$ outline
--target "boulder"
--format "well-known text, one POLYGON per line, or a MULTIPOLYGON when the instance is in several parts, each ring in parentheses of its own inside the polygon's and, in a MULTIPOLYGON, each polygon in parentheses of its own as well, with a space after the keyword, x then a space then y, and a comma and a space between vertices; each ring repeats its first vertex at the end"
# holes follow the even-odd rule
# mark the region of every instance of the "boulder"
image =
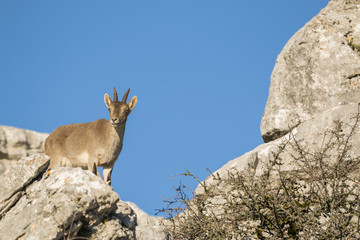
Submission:
MULTIPOLYGON (((99 177, 86 170, 79 168, 60 167, 46 171, 50 159, 45 154, 22 158, 22 159, 0 176, 0 199, 0 239, 73 239, 80 238, 108 240, 123 239, 156 239, 149 238, 144 234, 149 233, 152 237, 156 232, 161 232, 156 222, 147 222, 147 232, 139 231, 137 222, 143 224, 142 215, 138 218, 132 208, 126 203, 121 201, 117 193, 99 177), (154 233, 151 232, 151 224, 154 224, 154 233), (138 231, 139 236, 135 236, 138 231)), ((157 235, 159 240, 168 239, 166 234, 157 235)), ((146 219, 152 218, 146 215, 146 219)))
POLYGON ((340 105, 350 103, 360 102, 360 17, 359 13, 360 5, 359 0, 332 0, 325 8, 294 35, 287 43, 279 55, 272 73, 268 99, 262 119, 260 128, 264 142, 269 142, 286 134, 290 129, 322 112, 340 105))
POLYGON ((44 144, 46 137, 47 139, 48 134, 44 133, 40 133, 33 131, 13 127, 5 126, 0 126, 0 174, 4 172, 18 161, 20 158, 31 155, 44 152, 44 144))

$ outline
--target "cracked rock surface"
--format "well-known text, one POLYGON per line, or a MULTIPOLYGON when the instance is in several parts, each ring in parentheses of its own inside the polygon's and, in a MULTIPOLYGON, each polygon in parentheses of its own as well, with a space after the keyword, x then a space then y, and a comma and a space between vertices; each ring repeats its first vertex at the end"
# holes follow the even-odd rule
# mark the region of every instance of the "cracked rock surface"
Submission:
POLYGON ((272 73, 268 99, 260 127, 264 142, 269 142, 286 134, 292 128, 322 112, 340 105, 360 101, 360 0, 332 0, 325 8, 294 35, 287 43, 279 55, 272 73))
MULTIPOLYGON (((49 171, 46 170, 50 159, 45 155, 37 155, 22 159, 0 176, 0 239, 75 239, 81 237, 88 239, 110 240, 133 239, 147 239, 146 237, 136 236, 137 220, 136 214, 128 204, 120 200, 119 196, 99 177, 86 170, 79 168, 55 168, 49 171)), ((153 229, 149 226, 147 235, 158 229, 153 229)))
POLYGON ((0 174, 4 172, 17 162, 20 158, 36 154, 44 153, 44 144, 46 137, 47 139, 48 134, 44 133, 40 133, 32 131, 13 127, 5 126, 0 126, 0 174))

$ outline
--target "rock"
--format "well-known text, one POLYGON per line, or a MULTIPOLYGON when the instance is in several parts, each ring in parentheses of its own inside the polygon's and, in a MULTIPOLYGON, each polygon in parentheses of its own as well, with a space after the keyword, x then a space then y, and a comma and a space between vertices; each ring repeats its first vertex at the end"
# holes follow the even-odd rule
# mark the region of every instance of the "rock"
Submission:
POLYGON ((136 207, 136 212, 126 203, 120 200, 119 196, 100 177, 80 168, 56 168, 46 171, 49 161, 45 154, 23 158, 0 176, 0 200, 0 239, 74 239, 79 238, 109 240, 128 240, 169 239, 168 236, 160 225, 161 219, 150 217, 136 207), (140 215, 136 216, 137 211, 140 215))
POLYGON ((135 203, 130 202, 126 202, 135 212, 137 216, 137 218, 136 235, 137 239, 150 240, 170 240, 170 235, 168 231, 166 229, 170 224, 169 220, 165 219, 161 217, 156 217, 150 216, 139 208, 135 203))
POLYGON ((0 183, 1 181, 0 190, 0 219, 3 217, 4 213, 16 203, 23 194, 23 190, 35 180, 47 167, 50 159, 45 155, 36 155, 38 156, 29 157, 21 159, 15 166, 4 174, 0 176, 0 183))
POLYGON ((332 0, 321 12, 296 33, 288 42, 277 58, 271 77, 271 81, 268 99, 262 119, 260 128, 264 142, 269 142, 284 135, 293 127, 300 123, 310 119, 322 112, 340 105, 360 101, 360 17, 359 13, 360 7, 360 0, 332 0))
MULTIPOLYGON (((230 161, 214 173, 222 178, 227 178, 229 171, 235 171, 242 172, 255 171, 255 175, 261 176, 266 169, 270 160, 273 160, 273 154, 279 152, 279 146, 288 141, 294 142, 294 139, 301 141, 301 145, 306 147, 310 151, 316 152, 320 150, 323 143, 324 135, 325 132, 332 130, 336 127, 336 122, 340 121, 344 123, 343 127, 344 133, 348 133, 350 130, 350 126, 354 125, 354 118, 359 110, 359 105, 354 103, 349 103, 349 104, 338 106, 318 114, 311 119, 304 122, 284 136, 268 143, 260 145, 251 151, 235 159, 230 161)), ((295 166, 293 163, 293 158, 297 153, 296 149, 287 146, 284 151, 280 154, 280 158, 285 162, 282 168, 285 171, 290 171, 295 170, 295 166)), ((353 136, 350 140, 349 144, 354 146, 350 152, 353 157, 360 156, 360 148, 355 146, 360 146, 360 131, 355 131, 353 136)), ((217 182, 210 176, 205 181, 206 186, 210 186, 217 182)), ((196 194, 202 194, 204 191, 200 184, 196 190, 196 194)))
MULTIPOLYGON (((356 186, 359 174, 359 166, 355 165, 360 157, 360 135, 358 118, 360 109, 360 0, 332 0, 323 10, 292 37, 279 55, 271 77, 271 82, 268 99, 260 128, 265 143, 229 162, 215 172, 199 185, 195 191, 196 199, 206 199, 200 205, 195 201, 190 202, 194 210, 199 206, 200 214, 213 214, 221 219, 225 213, 230 220, 237 212, 230 207, 242 211, 240 207, 245 205, 252 210, 248 220, 243 221, 245 233, 256 236, 260 234, 266 237, 266 231, 262 232, 268 222, 259 220, 269 212, 274 212, 276 221, 279 219, 275 212, 287 212, 291 207, 275 198, 283 200, 283 196, 279 191, 277 196, 266 193, 279 183, 278 171, 272 171, 265 190, 261 182, 257 182, 246 190, 246 178, 253 183, 257 179, 252 176, 263 176, 274 162, 275 157, 282 164, 274 166, 281 168, 281 171, 293 176, 297 184, 314 181, 314 176, 306 176, 305 171, 316 174, 319 168, 326 173, 328 163, 342 159, 355 161, 346 161, 349 179, 338 178, 350 186, 356 186), (308 159, 304 165, 296 164, 295 158, 302 156, 308 159), (252 202, 240 201, 242 192, 248 196, 252 194, 252 202), (267 208, 261 205, 261 197, 271 207, 267 208), (313 166, 319 159, 324 160, 320 166, 313 166), (342 124, 342 132, 333 131, 342 124), (227 179, 232 172, 231 183, 222 180, 227 179), (258 232, 252 231, 256 225, 260 227, 258 232), (300 175, 305 175, 305 179, 295 179, 300 175), (254 208, 257 216, 251 218, 254 208), (277 203, 282 204, 276 211, 275 207, 277 203), (337 145, 337 140, 347 143, 337 145), (239 176, 235 174, 246 177, 244 182, 239 176), (245 183, 242 188, 235 184, 245 183), (351 131, 351 139, 346 140, 351 131), (203 185, 209 190, 205 193, 203 185), (259 191, 255 190, 259 185, 259 191)), ((325 223, 325 218, 317 219, 314 214, 309 223, 319 222, 321 229, 338 231, 338 226, 333 224, 337 220, 325 223)), ((178 218, 192 221, 195 214, 186 209, 178 218)), ((305 185, 293 191, 303 191, 304 202, 309 200, 307 193, 314 190, 305 189, 305 185)), ((334 178, 327 172, 329 181, 324 184, 327 193, 334 178)), ((296 217, 291 220, 280 221, 287 224, 295 220, 295 231, 299 230, 296 217)), ((350 199, 344 188, 341 192, 341 199, 350 199)), ((314 232, 310 232, 308 236, 304 235, 306 231, 300 231, 298 236, 313 237, 314 232)), ((296 215, 307 214, 307 209, 303 212, 296 207, 296 215)), ((343 171, 342 167, 329 172, 333 174, 343 171)), ((325 195, 319 191, 315 192, 321 198, 325 195)), ((343 213, 350 219, 355 215, 343 213)), ((283 189, 285 194, 293 194, 283 189)), ((327 217, 334 213, 324 213, 327 217)), ((298 201, 290 196, 291 201, 298 201)))
MULTIPOLYGON (((90 237, 93 239, 134 239, 134 231, 126 227, 122 226, 121 222, 116 213, 119 197, 101 178, 79 168, 56 168, 48 172, 43 175, 42 179, 22 188, 22 193, 15 204, 4 213, 0 221, 0 239, 17 239, 21 237, 23 239, 63 239, 67 237, 79 236, 90 237), (109 227, 108 223, 114 220, 118 220, 117 225, 109 227), (105 229, 112 232, 106 232, 106 237, 104 231, 99 233, 98 229, 105 229), (16 229, 12 226, 16 222, 16 229), (114 234, 122 237, 113 237, 114 234)), ((20 161, 16 166, 17 168, 21 164, 32 166, 36 159, 27 158, 20 161)), ((1 176, 2 181, 5 175, 10 175, 16 167, 14 167, 1 176)), ((16 169, 26 175, 27 170, 16 169)), ((18 192, 18 186, 13 190, 18 192)))
POLYGON ((115 211, 111 213, 109 217, 101 224, 99 224, 93 229, 94 234, 92 234, 91 239, 102 239, 106 240, 127 239, 141 239, 136 236, 134 231, 137 223, 136 222, 137 217, 134 211, 130 207, 129 205, 122 201, 118 201, 115 211), (129 229, 125 232, 124 229, 129 229))
POLYGON ((0 174, 4 172, 18 161, 20 158, 31 155, 44 152, 44 142, 48 135, 44 133, 40 133, 28 130, 5 126, 0 126, 0 174))

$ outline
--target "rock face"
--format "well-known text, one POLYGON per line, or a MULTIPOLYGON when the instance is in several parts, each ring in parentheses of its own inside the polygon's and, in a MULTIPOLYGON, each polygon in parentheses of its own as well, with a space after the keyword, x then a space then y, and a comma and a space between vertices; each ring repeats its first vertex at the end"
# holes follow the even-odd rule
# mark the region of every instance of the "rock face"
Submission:
POLYGON ((24 194, 23 190, 33 182, 47 167, 49 160, 46 156, 35 156, 32 158, 25 158, 18 162, 16 171, 8 172, 0 177, 1 182, 0 189, 1 196, 0 199, 0 218, 2 218, 5 214, 24 194))
MULTIPOLYGON (((215 173, 225 178, 232 169, 239 171, 249 171, 249 167, 255 170, 255 174, 261 175, 281 144, 289 140, 290 136, 301 141, 302 145, 311 151, 318 151, 321 147, 325 132, 335 128, 334 121, 342 121, 347 129, 353 123, 360 101, 360 0, 332 0, 324 9, 292 37, 279 55, 271 77, 269 96, 261 123, 261 130, 265 143, 251 151, 227 163, 215 173), (292 128, 292 134, 288 133, 292 128)), ((350 153, 354 156, 360 156, 360 139, 360 131, 355 131, 350 143, 353 147, 350 153)), ((284 166, 284 170, 293 170, 293 166, 290 161, 295 153, 292 149, 286 149, 282 154, 281 159, 289 159, 284 166)), ((210 185, 215 181, 210 176, 206 181, 206 185, 210 185)), ((198 186, 196 193, 203 193, 202 187, 198 186)))
MULTIPOLYGON (((255 175, 261 176, 267 167, 270 160, 273 160, 273 154, 279 152, 279 146, 289 141, 291 142, 295 139, 301 142, 302 146, 306 146, 307 150, 316 152, 320 150, 323 143, 324 135, 325 132, 333 129, 336 127, 336 121, 341 121, 343 124, 344 132, 348 133, 351 127, 354 123, 354 117, 358 114, 359 105, 354 103, 350 103, 344 105, 338 106, 318 114, 311 119, 304 122, 292 130, 292 132, 271 142, 260 145, 251 151, 231 161, 230 161, 214 173, 214 176, 218 174, 222 178, 227 178, 229 171, 236 171, 242 172, 255 171, 255 175)), ((296 149, 290 148, 285 148, 283 152, 280 154, 280 158, 284 160, 283 171, 289 171, 294 170, 294 165, 292 164, 293 156, 297 154, 296 149)), ((353 136, 350 140, 349 144, 353 146, 351 153, 353 157, 360 156, 360 148, 355 146, 360 146, 360 131, 355 131, 353 136)), ((211 185, 215 182, 211 176, 206 181, 207 186, 211 185)), ((203 188, 199 185, 196 191, 197 195, 203 193, 203 188)))
POLYGON ((48 135, 44 133, 40 133, 28 130, 11 127, 5 126, 0 126, 0 174, 4 172, 18 161, 20 158, 31 155, 44 152, 44 142, 48 135))
POLYGON ((359 206, 350 202, 358 197, 358 189, 360 149, 360 125, 359 121, 360 101, 360 0, 332 0, 323 10, 292 37, 279 55, 271 77, 270 93, 261 124, 261 132, 265 142, 249 152, 229 162, 200 184, 195 192, 198 201, 193 201, 195 206, 199 206, 200 213, 194 213, 188 210, 178 219, 181 224, 182 216, 190 223, 186 230, 191 231, 197 216, 203 221, 203 211, 206 216, 213 214, 221 220, 229 222, 233 220, 237 225, 233 228, 225 226, 229 229, 243 230, 244 235, 275 239, 292 238, 270 229, 277 224, 287 227, 294 223, 287 231, 291 235, 300 239, 316 239, 321 238, 320 230, 330 234, 325 238, 341 238, 333 234, 345 225, 353 235, 349 238, 359 239, 356 226, 343 224, 338 216, 346 216, 346 221, 352 222, 357 217, 349 211, 328 209, 325 203, 317 200, 313 201, 312 194, 324 199, 331 199, 326 197, 338 191, 340 197, 334 197, 328 202, 341 198, 348 205, 359 206), (331 181, 342 182, 344 190, 337 190, 331 181), (346 194, 351 191, 355 193, 354 197, 346 194), (284 198, 294 202, 289 205, 284 198), (280 218, 282 214, 292 217, 280 218), (324 212, 315 212, 316 207, 324 212), (320 203, 319 206, 312 205, 314 202, 320 203), (323 194, 319 186, 323 184, 323 194), (204 186, 210 191, 204 192, 204 186), (297 209, 291 214, 291 208, 297 209), (279 168, 283 174, 279 176, 279 168), (296 184, 291 185, 292 179, 296 184))
POLYGON ((265 143, 285 135, 293 127, 304 121, 308 120, 325 111, 341 105, 360 101, 360 30, 360 2, 356 0, 332 0, 323 10, 302 28, 290 39, 279 55, 272 73, 268 101, 263 115, 260 129, 265 143))
MULTIPOLYGON (((0 232, 0 239, 71 239, 77 237, 84 237, 88 239, 153 239, 146 236, 137 236, 138 228, 137 222, 143 222, 142 218, 138 219, 136 214, 128 204, 121 201, 118 195, 101 178, 79 168, 57 168, 46 171, 50 159, 45 155, 38 155, 21 159, 10 169, 0 176, 0 232)), ((159 229, 155 227, 154 234, 148 223, 147 233, 151 236, 158 234, 159 229)), ((159 236, 155 239, 163 240, 168 239, 167 234, 159 236)))

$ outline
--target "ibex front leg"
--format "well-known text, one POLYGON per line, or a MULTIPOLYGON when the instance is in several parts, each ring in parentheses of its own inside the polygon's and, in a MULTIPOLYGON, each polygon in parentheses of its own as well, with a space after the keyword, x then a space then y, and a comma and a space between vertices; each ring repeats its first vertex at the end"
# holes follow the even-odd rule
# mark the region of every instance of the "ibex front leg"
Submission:
POLYGON ((103 166, 103 171, 104 181, 109 185, 111 185, 111 176, 114 164, 113 162, 112 164, 106 165, 103 166))

